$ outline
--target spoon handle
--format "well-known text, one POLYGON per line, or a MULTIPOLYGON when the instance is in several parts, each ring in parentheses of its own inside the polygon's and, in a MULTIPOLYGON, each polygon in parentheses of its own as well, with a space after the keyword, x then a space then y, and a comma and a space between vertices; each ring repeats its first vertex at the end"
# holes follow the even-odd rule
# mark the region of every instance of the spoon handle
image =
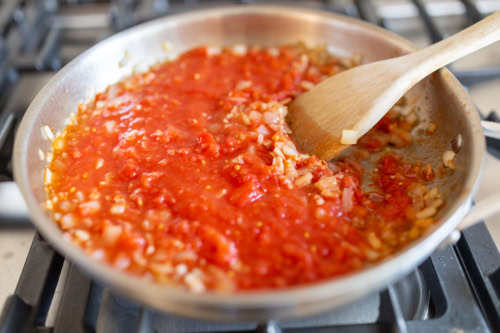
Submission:
POLYGON ((500 10, 489 16, 466 29, 450 37, 414 53, 405 56, 407 68, 412 68, 414 78, 422 79, 429 74, 442 67, 450 63, 471 53, 500 40, 500 10))

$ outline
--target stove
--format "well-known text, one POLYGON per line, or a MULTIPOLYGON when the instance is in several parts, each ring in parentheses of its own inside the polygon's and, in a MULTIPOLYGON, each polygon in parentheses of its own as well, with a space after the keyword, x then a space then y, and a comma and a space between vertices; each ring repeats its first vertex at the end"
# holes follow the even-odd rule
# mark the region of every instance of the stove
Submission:
MULTIPOLYGON (((175 0, 109 0, 0 0, 0 305, 0 333, 15 332, 281 332, 487 332, 500 330, 500 255, 497 248, 500 243, 500 215, 463 231, 458 242, 441 247, 416 270, 387 289, 344 307, 319 316, 289 321, 222 323, 193 320, 156 312, 126 299, 93 281, 59 254, 33 230, 22 199, 12 178, 12 144, 17 125, 32 99, 55 72, 76 56, 97 42, 123 29, 154 18, 197 8, 238 3, 242 5, 259 1, 175 0)), ((282 2, 358 17, 392 30, 421 46, 437 41, 479 20, 489 13, 500 9, 500 0, 308 0, 282 2)), ((450 65, 451 69, 468 90, 481 111, 481 117, 494 121, 500 121, 493 109, 500 110, 500 101, 497 97, 500 86, 500 47, 499 43, 450 65)), ((497 174, 500 169, 500 141, 488 140, 488 153, 483 184, 476 198, 480 199, 499 190, 500 184, 497 174)))

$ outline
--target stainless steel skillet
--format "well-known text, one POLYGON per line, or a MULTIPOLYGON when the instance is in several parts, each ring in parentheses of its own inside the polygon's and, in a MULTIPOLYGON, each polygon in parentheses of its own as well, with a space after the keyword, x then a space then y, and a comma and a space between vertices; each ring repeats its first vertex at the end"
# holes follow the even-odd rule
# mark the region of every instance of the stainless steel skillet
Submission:
POLYGON ((326 44, 339 55, 362 54, 367 62, 400 55, 415 50, 415 46, 401 37, 369 24, 350 18, 322 12, 274 6, 238 6, 199 11, 162 18, 136 27, 116 35, 95 46, 64 67, 42 90, 29 107, 18 130, 15 144, 14 159, 15 178, 26 201, 37 229, 55 248, 95 279, 114 290, 137 301, 160 310, 193 317, 220 320, 263 320, 311 315, 349 302, 382 288, 411 271, 450 236, 470 209, 473 197, 478 186, 485 148, 484 138, 478 115, 464 89, 448 70, 444 69, 432 75, 409 92, 408 99, 418 112, 420 120, 415 132, 416 136, 432 121, 438 123, 438 133, 431 139, 401 151, 407 159, 424 161, 436 167, 441 163, 439 157, 444 150, 451 149, 451 141, 459 135, 463 138, 461 148, 455 159, 457 170, 448 174, 437 182, 446 203, 439 215, 439 222, 428 230, 425 235, 397 254, 377 264, 344 277, 280 291, 264 291, 230 294, 192 294, 176 288, 161 286, 136 278, 93 260, 75 246, 63 240, 61 233, 49 214, 44 208, 45 196, 42 174, 47 161, 40 159, 40 153, 51 151, 51 142, 44 137, 42 127, 48 126, 56 131, 64 129, 65 121, 80 103, 87 101, 95 94, 135 70, 145 69, 149 65, 193 47, 201 45, 230 45, 238 43, 268 45, 276 45, 301 41, 313 44, 326 44), (165 41, 174 47, 173 53, 165 50, 165 41))

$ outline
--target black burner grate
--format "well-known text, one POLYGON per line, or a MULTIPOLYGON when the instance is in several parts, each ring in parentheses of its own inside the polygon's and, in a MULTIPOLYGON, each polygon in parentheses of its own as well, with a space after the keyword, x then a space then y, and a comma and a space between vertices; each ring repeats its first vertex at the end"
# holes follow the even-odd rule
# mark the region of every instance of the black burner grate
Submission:
MULTIPOLYGON (((492 331, 500 327, 500 256, 484 224, 479 224, 462 233, 460 241, 437 251, 412 274, 424 287, 418 315, 409 315, 401 297, 405 290, 401 282, 373 296, 375 310, 373 318, 351 322, 325 320, 324 316, 296 322, 286 322, 219 324, 192 321, 155 312, 123 299, 90 280, 49 246, 40 236, 36 235, 14 294, 9 298, 0 318, 0 333, 15 332, 170 332, 194 329, 205 332, 226 331, 259 332, 385 332, 389 331, 410 332, 492 331), (58 283, 64 287, 59 299, 57 291, 58 283)), ((237 3, 241 4, 259 2, 248 0, 220 1, 198 0, 172 1, 164 0, 118 0, 102 1, 80 0, 0 0, 0 181, 12 179, 11 157, 14 132, 20 119, 36 93, 58 68, 98 41, 120 30, 157 17, 195 8, 237 3)), ((379 15, 379 0, 308 0, 285 2, 359 17, 383 27, 390 27, 389 21, 379 15)), ((406 0, 416 7, 430 42, 440 41, 444 35, 424 0, 406 0)), ((468 71, 456 71, 452 70, 465 86, 500 77, 500 67, 468 71)), ((479 20, 485 15, 478 9, 477 1, 462 0, 468 25, 479 20)), ((500 143, 488 138, 488 148, 500 156, 500 143)), ((348 309, 332 312, 328 318, 340 318, 348 309)), ((488 119, 495 121, 500 120, 493 112, 488 119)))

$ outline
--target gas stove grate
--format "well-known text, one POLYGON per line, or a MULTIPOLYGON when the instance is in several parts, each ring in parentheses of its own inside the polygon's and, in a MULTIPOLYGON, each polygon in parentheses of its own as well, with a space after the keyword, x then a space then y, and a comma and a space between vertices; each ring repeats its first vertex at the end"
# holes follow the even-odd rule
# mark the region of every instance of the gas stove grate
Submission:
MULTIPOLYGON (((450 69, 463 85, 468 86, 476 84, 493 79, 500 78, 500 67, 496 67, 468 70, 455 70, 451 64, 450 69)), ((410 0, 415 5, 424 28, 428 36, 430 42, 435 43, 440 41, 447 36, 438 26, 436 17, 430 13, 424 1, 420 0, 410 0)), ((373 1, 355 0, 359 15, 363 19, 386 28, 388 27, 385 20, 377 16, 373 5, 373 1)), ((472 24, 480 20, 486 16, 479 11, 477 1, 471 0, 460 0, 465 9, 465 17, 468 24, 472 24)))
MULTIPOLYGON (((262 3, 266 1, 150 0, 116 0, 106 1, 72 0, 61 1, 51 0, 0 0, 0 181, 12 179, 11 157, 14 133, 18 123, 32 98, 53 73, 79 53, 105 37, 139 23, 158 17, 196 8, 238 3, 262 3), (16 102, 20 96, 25 97, 22 103, 16 102)), ((466 331, 488 331, 500 326, 500 256, 484 224, 479 224, 463 232, 460 241, 437 251, 419 267, 418 274, 422 276, 431 299, 422 301, 427 305, 425 313, 409 318, 398 297, 398 284, 391 286, 378 295, 378 315, 374 320, 354 324, 301 326, 285 322, 249 323, 242 325, 221 325, 203 322, 197 325, 206 331, 285 332, 329 332, 333 330, 340 332, 385 332, 391 330, 403 332, 448 332, 452 327, 466 331)), ((0 332, 87 332, 118 331, 147 332, 179 329, 186 320, 157 313, 122 299, 89 279, 50 247, 40 236, 36 235, 14 294, 9 299, 0 317, 0 332), (110 303, 120 319, 111 326, 110 322, 103 323, 103 317, 113 315, 106 312, 110 303), (58 283, 64 283, 61 299, 56 301, 58 283), (60 305, 53 311, 56 302, 60 305)), ((277 1, 273 2, 311 7, 358 17, 390 29, 391 18, 381 14, 379 0, 309 0, 305 1, 277 1)), ((428 2, 417 0, 403 1, 412 6, 426 31, 429 41, 434 42, 441 40, 446 35, 440 28, 428 2)), ((500 77, 500 67, 466 71, 451 69, 465 86, 500 77)), ((455 0, 463 5, 463 14, 468 25, 479 20, 488 13, 480 10, 477 0, 455 0)), ((488 148, 500 154, 500 142, 488 140, 488 148)), ((499 121, 496 114, 492 113, 488 120, 499 121)))

